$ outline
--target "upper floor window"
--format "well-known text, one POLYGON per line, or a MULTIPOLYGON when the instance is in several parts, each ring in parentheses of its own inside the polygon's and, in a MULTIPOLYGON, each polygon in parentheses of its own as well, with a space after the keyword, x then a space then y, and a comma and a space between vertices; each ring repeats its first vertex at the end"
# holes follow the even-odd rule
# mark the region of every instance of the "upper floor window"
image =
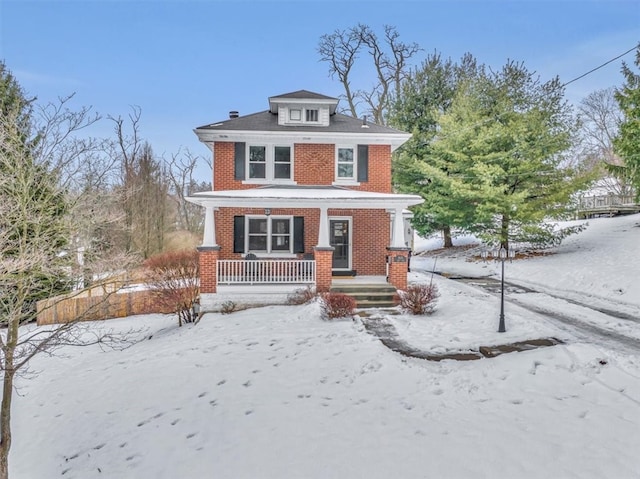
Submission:
POLYGON ((288 146, 260 145, 249 145, 247 154, 248 174, 246 179, 251 180, 292 180, 292 148, 288 146))
POLYGON ((354 148, 339 147, 337 150, 336 176, 337 180, 355 180, 356 165, 355 162, 354 148))
POLYGON ((301 121, 302 119, 301 110, 299 109, 290 109, 289 112, 289 120, 292 121, 301 121))
POLYGON ((279 179, 291 179, 291 147, 276 146, 274 149, 274 178, 279 179))
POLYGON ((318 122, 319 118, 318 111, 317 109, 307 109, 305 110, 306 118, 306 122, 318 122))
POLYGON ((253 145, 249 147, 249 178, 266 178, 266 146, 253 146, 253 145))
POLYGON ((369 149, 368 145, 347 145, 343 146, 339 145, 336 148, 335 173, 335 179, 336 183, 347 183, 354 184, 369 181, 369 149))

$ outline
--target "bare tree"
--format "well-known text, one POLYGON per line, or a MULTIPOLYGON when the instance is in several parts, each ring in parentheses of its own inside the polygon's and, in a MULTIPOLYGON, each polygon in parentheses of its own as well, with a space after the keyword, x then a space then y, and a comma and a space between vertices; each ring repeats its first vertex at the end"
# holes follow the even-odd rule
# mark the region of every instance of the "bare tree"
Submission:
POLYGON ((367 105, 366 113, 371 114, 374 122, 380 124, 386 124, 386 117, 392 98, 399 94, 401 84, 408 72, 410 59, 420 50, 419 44, 402 42, 396 28, 392 26, 384 26, 384 37, 382 41, 368 25, 359 24, 346 30, 339 30, 321 36, 318 49, 321 59, 329 64, 329 72, 332 77, 337 76, 344 89, 344 97, 347 101, 350 114, 355 117, 359 116, 358 106, 361 101, 367 105), (372 62, 374 80, 372 86, 355 89, 350 85, 359 55, 364 48, 372 62))
MULTIPOLYGON (((172 155, 168 163, 168 170, 169 180, 171 184, 171 198, 177 210, 176 221, 178 228, 195 234, 201 232, 203 216, 201 207, 185 200, 186 197, 196 192, 203 191, 209 191, 213 188, 210 182, 197 181, 195 174, 196 168, 201 161, 209 161, 200 156, 195 155, 187 149, 172 155)), ((211 167, 210 161, 208 166, 211 167)))
POLYGON ((615 98, 615 88, 611 88, 594 91, 581 101, 578 109, 581 122, 581 139, 579 146, 578 158, 584 168, 593 172, 599 178, 598 185, 606 191, 617 194, 632 194, 632 186, 621 179, 612 177, 605 169, 605 165, 621 165, 621 159, 614 153, 613 140, 618 134, 620 125, 623 119, 623 115, 615 98))
MULTIPOLYGON (((95 333, 89 336, 78 324, 81 316, 70 323, 43 328, 21 327, 36 319, 35 301, 70 289, 75 282, 73 276, 74 260, 73 249, 72 239, 79 226, 76 222, 75 207, 81 203, 73 200, 61 185, 60 171, 53 165, 52 158, 65 159, 58 149, 37 149, 38 141, 45 141, 41 128, 33 128, 41 133, 38 139, 29 139, 20 125, 21 107, 19 103, 10 109, 4 109, 0 122, 0 323, 4 327, 0 332, 0 369, 2 373, 2 401, 0 405, 0 479, 9 479, 8 459, 12 441, 11 416, 15 377, 27 369, 29 361, 39 353, 51 353, 63 345, 85 345, 121 339, 108 334, 95 333), (47 156, 41 157, 42 151, 48 151, 47 156)), ((95 260, 84 264, 85 271, 91 275, 100 273, 91 266, 126 265, 126 258, 95 260)), ((61 151, 65 149, 65 142, 61 142, 61 151)))
POLYGON ((125 120, 121 117, 108 117, 113 121, 116 138, 111 154, 121 171, 121 183, 115 187, 120 193, 120 199, 124 217, 123 231, 124 235, 123 250, 139 253, 145 258, 163 250, 164 234, 169 224, 167 201, 169 182, 167 171, 161 161, 155 157, 150 145, 140 137, 140 127, 141 111, 139 107, 132 107, 132 112, 128 115, 129 131, 125 120))

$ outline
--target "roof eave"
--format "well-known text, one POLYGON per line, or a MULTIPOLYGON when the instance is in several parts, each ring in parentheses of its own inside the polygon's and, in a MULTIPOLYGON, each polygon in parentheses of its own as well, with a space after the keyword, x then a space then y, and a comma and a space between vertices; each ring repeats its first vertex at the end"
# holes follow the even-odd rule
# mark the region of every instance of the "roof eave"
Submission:
POLYGON ((412 137, 410 133, 366 133, 344 132, 315 132, 291 130, 292 131, 277 131, 217 130, 196 128, 194 131, 200 141, 205 143, 216 142, 256 141, 256 139, 271 138, 277 140, 289 139, 293 138, 297 143, 312 143, 333 144, 351 141, 364 141, 368 144, 390 144, 393 152, 412 137))

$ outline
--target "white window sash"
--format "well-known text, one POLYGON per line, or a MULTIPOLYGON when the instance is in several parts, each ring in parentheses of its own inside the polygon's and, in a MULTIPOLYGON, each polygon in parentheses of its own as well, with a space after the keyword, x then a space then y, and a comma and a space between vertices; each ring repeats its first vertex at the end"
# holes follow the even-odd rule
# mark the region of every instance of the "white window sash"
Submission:
POLYGON ((269 255, 288 254, 292 254, 294 245, 294 231, 293 216, 281 215, 245 215, 245 229, 246 233, 245 238, 245 251, 248 253, 256 253, 269 255), (267 219, 266 250, 251 250, 249 247, 251 234, 249 228, 250 219, 267 219), (289 250, 272 250, 272 241, 274 237, 284 237, 289 236, 289 250), (281 219, 289 220, 289 233, 287 234, 273 232, 273 220, 283 220, 281 219))

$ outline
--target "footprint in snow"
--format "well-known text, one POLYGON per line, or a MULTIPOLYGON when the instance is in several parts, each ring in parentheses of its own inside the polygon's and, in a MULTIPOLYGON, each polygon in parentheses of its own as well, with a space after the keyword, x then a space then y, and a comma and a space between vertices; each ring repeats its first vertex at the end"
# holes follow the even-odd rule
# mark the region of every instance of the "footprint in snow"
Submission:
POLYGON ((201 398, 207 395, 207 392, 203 392, 199 394, 198 397, 199 398, 201 398))
POLYGON ((220 386, 226 383, 226 380, 224 379, 220 381, 216 384, 219 386, 220 386))

